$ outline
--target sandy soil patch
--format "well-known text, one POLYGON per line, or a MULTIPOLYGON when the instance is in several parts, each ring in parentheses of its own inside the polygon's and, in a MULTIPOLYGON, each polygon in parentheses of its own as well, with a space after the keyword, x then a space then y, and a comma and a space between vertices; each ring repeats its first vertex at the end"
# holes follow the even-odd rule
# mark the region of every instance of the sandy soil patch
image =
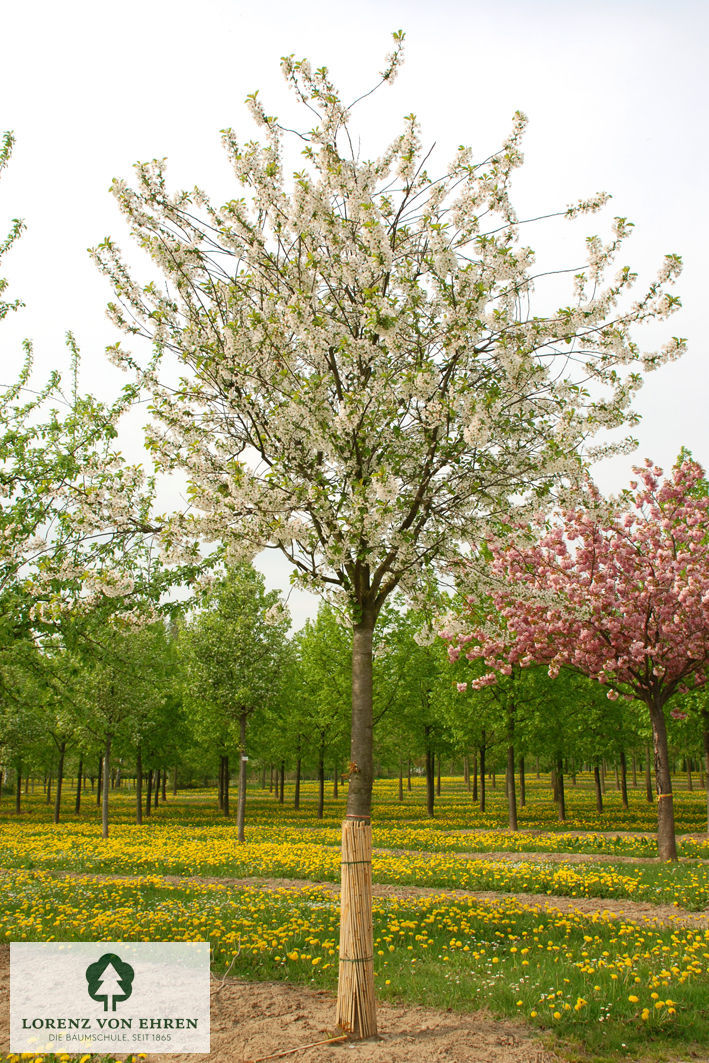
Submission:
MULTIPOLYGON (((461 1014, 419 1007, 397 1007, 381 1003, 378 1012, 380 1037, 364 1042, 348 1042, 309 1048, 282 1058, 299 1063, 479 1063, 560 1063, 560 1057, 542 1047, 537 1036, 521 1023, 495 1019, 485 1013, 461 1014)), ((211 1017, 211 1052, 207 1055, 184 1054, 150 1055, 147 1063, 246 1063, 259 1058, 338 1035, 334 1027, 335 999, 331 993, 278 983, 251 983, 229 978, 221 985, 215 979, 212 990, 211 1017)), ((0 1052, 9 1052, 9 946, 0 946, 0 1052)))

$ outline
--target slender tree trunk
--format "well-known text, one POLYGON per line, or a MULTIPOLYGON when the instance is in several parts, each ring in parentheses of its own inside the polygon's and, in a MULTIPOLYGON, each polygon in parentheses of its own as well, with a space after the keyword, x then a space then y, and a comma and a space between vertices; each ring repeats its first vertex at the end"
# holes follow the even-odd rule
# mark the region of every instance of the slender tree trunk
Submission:
POLYGON ((403 764, 401 758, 399 761, 398 788, 398 800, 402 803, 404 799, 403 778, 403 764))
POLYGON ((260 788, 265 791, 266 788, 266 767, 265 762, 261 768, 261 773, 260 788))
POLYGON ((280 764, 280 790, 279 803, 282 804, 284 803, 285 783, 285 762, 282 760, 280 764))
POLYGON ((571 776, 572 786, 575 788, 577 785, 577 780, 576 765, 575 758, 571 758, 570 769, 571 767, 571 776))
POLYGON ((299 810, 300 806, 301 773, 301 757, 299 753, 296 759, 296 765, 294 789, 294 809, 299 810))
POLYGON ((490 774, 491 782, 491 786, 493 790, 496 790, 496 766, 493 766, 492 770, 490 774))
POLYGON ((19 815, 21 810, 22 776, 22 765, 20 761, 16 767, 16 782, 15 805, 15 813, 19 815))
POLYGON ((596 762, 593 769, 594 775, 594 781, 596 804, 596 809, 598 813, 602 813, 603 809, 603 802, 600 769, 598 762, 596 762))
POLYGON ((526 786, 525 763, 525 759, 523 755, 519 757, 518 763, 520 790, 520 803, 521 807, 526 807, 526 786))
POLYGON ((470 770, 469 758, 467 754, 463 757, 463 773, 464 783, 469 793, 471 789, 470 770))
POLYGON ((629 806, 627 783, 627 762, 625 752, 621 749, 620 756, 621 795, 623 808, 628 810, 629 806))
POLYGON ((658 699, 648 703, 653 732, 653 742, 658 805, 658 854, 662 860, 677 861, 672 788, 663 703, 658 699))
POLYGON ((98 761, 97 786, 96 797, 97 806, 100 807, 102 802, 103 780, 103 756, 99 756, 98 761))
POLYGON ((82 781, 83 761, 83 757, 80 755, 77 778, 76 794, 75 799, 75 814, 80 814, 82 781))
POLYGON ((515 760, 514 745, 510 742, 507 752, 507 760, 506 781, 508 805, 508 826, 511 831, 518 831, 518 826, 515 781, 515 760))
POLYGON ((223 757, 223 815, 228 818, 230 814, 230 772, 229 757, 227 753, 223 757))
POLYGON ((159 796, 161 775, 161 771, 159 768, 155 770, 154 783, 153 806, 156 810, 158 808, 159 800, 159 796))
POLYGON ((637 758, 634 752, 632 755, 632 785, 633 789, 637 789, 637 758))
POLYGON ((480 756, 479 782, 480 784, 480 810, 483 814, 486 810, 486 800, 485 747, 485 729, 483 729, 482 736, 482 743, 479 750, 480 756))
POLYGON ((412 789, 411 768, 411 761, 409 758, 407 768, 407 792, 411 793, 412 789))
POLYGON ((240 843, 245 842, 245 834, 244 830, 248 758, 246 752, 246 733, 248 712, 242 709, 239 717, 240 751, 237 811, 237 836, 240 843))
POLYGON ((62 789, 66 744, 64 740, 59 747, 59 755, 57 773, 57 780, 55 804, 53 822, 58 825, 60 818, 62 789))
POLYGON ((707 834, 709 834, 709 709, 702 709, 702 715, 703 731, 702 735, 705 765, 705 780, 707 811, 707 834))
POLYGON ((269 793, 273 793, 274 768, 272 762, 269 767, 269 793))
POLYGON ((693 792, 694 786, 693 788, 692 765, 692 761, 691 757, 687 757, 686 760, 687 786, 689 792, 693 792))
POLYGON ((49 805, 51 804, 52 787, 52 773, 51 768, 48 774, 48 776, 46 795, 46 804, 49 805))
POLYGON ((440 798, 441 792, 441 756, 440 751, 437 756, 437 770, 436 791, 436 795, 440 798))
POLYGON ((430 727, 426 726, 424 729, 426 742, 426 760, 425 764, 426 776, 427 814, 430 818, 434 816, 435 788, 435 755, 430 746, 430 727))
POLYGON ((336 763, 334 768, 333 775, 333 799, 337 800, 339 795, 338 792, 338 784, 339 768, 339 764, 336 763))
POLYGON ((618 764, 616 761, 614 764, 615 779, 616 791, 620 791, 621 787, 619 775, 618 764))
POLYGON ((320 748, 318 771, 318 799, 317 818, 322 819, 324 816, 324 800, 325 778, 325 766, 324 761, 325 757, 324 742, 322 740, 320 748))
POLYGON ((165 803, 167 794, 167 769, 164 767, 162 770, 162 792, 161 794, 162 798, 162 802, 165 803))
POLYGON ((645 777, 646 799, 648 803, 653 804, 653 795, 651 773, 651 768, 650 749, 649 745, 646 745, 645 762, 645 777))
POLYGON ((143 780, 142 757, 142 748, 138 746, 136 754, 136 824, 141 826, 143 821, 142 802, 142 788, 143 780))
POLYGON ((111 749, 112 737, 109 733, 105 739, 105 743, 103 759, 102 802, 102 836, 104 839, 108 838, 109 829, 108 804, 110 781, 110 755, 111 749))
POLYGON ((563 765, 563 761, 561 756, 557 757, 556 772, 556 778, 558 797, 558 813, 560 822, 565 822, 566 818, 563 765))
POLYGON ((478 754, 475 752, 473 760, 473 786, 472 795, 473 801, 478 801, 478 754))
MULTIPOLYGON (((375 1036, 377 1029, 374 994, 371 853, 371 801, 373 778, 372 641, 377 612, 363 604, 357 622, 353 628, 352 665, 352 711, 349 778, 346 817, 343 824, 339 975, 336 1021, 341 1028, 359 1038, 375 1036)), ((369 577, 364 569, 359 577, 365 584, 369 577)))
POLYGON ((152 808, 152 796, 153 780, 154 776, 153 769, 149 769, 147 776, 146 798, 145 805, 145 813, 146 817, 150 817, 152 808))
POLYGON ((177 796, 178 790, 178 769, 176 764, 173 768, 172 790, 173 796, 177 796))

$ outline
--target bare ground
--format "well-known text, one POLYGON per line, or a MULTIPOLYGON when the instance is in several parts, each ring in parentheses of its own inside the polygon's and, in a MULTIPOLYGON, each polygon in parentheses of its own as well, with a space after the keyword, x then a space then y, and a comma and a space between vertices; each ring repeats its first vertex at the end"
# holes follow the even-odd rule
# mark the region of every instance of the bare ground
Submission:
MULTIPOLYGON (((538 1037, 520 1021, 496 1020, 486 1013, 461 1014, 413 1006, 403 1008, 381 1003, 378 1009, 380 1037, 366 1041, 339 1043, 306 1048, 283 1058, 301 1063, 391 1063, 485 1063, 560 1063, 560 1057, 541 1046, 538 1037)), ((338 1035, 334 1027, 335 999, 331 993, 278 983, 252 983, 228 978, 222 985, 215 981, 212 990, 211 1019, 211 1052, 207 1055, 184 1054, 150 1055, 150 1061, 161 1063, 246 1063, 338 1035)), ((0 946, 0 1051, 9 1052, 9 946, 0 946)))

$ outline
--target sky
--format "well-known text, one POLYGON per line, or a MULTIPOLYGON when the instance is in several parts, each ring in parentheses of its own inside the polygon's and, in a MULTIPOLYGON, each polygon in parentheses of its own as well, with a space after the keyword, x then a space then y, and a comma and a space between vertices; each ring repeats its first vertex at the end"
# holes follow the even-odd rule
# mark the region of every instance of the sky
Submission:
MULTIPOLYGON (((119 5, 85 0, 26 0, 0 8, 4 55, 0 64, 0 129, 13 129, 17 148, 0 184, 0 235, 16 215, 24 218, 28 230, 3 263, 10 296, 21 297, 27 307, 2 324, 0 385, 12 378, 19 364, 21 339, 33 339, 37 379, 66 364, 63 335, 71 328, 83 352, 83 385, 107 398, 126 381, 105 361, 104 348, 117 338, 103 311, 111 293, 86 251, 110 233, 131 255, 130 240, 108 189, 113 176, 130 178, 132 163, 166 155, 171 187, 204 187, 216 201, 234 194, 218 131, 231 125, 244 140, 255 133, 243 99, 257 88, 269 113, 286 114, 291 105, 279 68, 280 56, 293 53, 327 67, 347 98, 373 86, 396 29, 406 31, 406 60, 396 84, 380 92, 366 114, 363 154, 370 154, 399 131, 402 116, 414 111, 422 123, 424 144, 433 143, 442 162, 463 142, 483 158, 500 145, 518 108, 529 116, 524 165, 512 188, 519 215, 538 216, 604 189, 613 195, 607 218, 584 218, 584 232, 606 233, 608 216, 630 217, 636 227, 623 258, 649 283, 666 252, 680 253, 685 265, 678 287, 684 308, 647 340, 651 348, 675 334, 688 338, 687 356, 649 376, 635 404, 642 417, 636 454, 608 460, 593 471, 603 490, 618 490, 630 478, 632 465, 647 455, 668 468, 683 444, 705 465, 709 464, 707 336, 703 321, 709 220, 706 204, 709 151, 705 129, 709 91, 709 6, 705 2, 637 0, 501 0, 494 5, 478 0, 424 0, 297 4, 271 0, 257 4, 231 0, 123 0, 119 5)), ((577 264, 565 231, 554 225, 529 237, 542 262, 577 264)), ((311 596, 293 592, 290 601, 296 628, 315 610, 311 596)), ((287 564, 259 560, 270 584, 287 588, 287 564)), ((126 449, 138 455, 141 442, 134 428, 126 449)))

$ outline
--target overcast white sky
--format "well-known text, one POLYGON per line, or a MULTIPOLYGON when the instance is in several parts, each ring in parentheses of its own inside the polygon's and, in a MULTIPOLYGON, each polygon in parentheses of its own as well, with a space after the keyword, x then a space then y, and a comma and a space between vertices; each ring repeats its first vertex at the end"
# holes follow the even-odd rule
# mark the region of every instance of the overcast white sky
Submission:
MULTIPOLYGON (((407 31, 406 64, 394 87, 378 94, 368 116, 373 145, 392 137, 402 115, 414 111, 422 121, 424 140, 439 144, 443 161, 458 143, 469 143, 480 157, 495 149, 509 130, 512 113, 521 108, 531 119, 515 199, 521 214, 542 214, 602 189, 613 193, 612 211, 637 223, 625 259, 648 281, 667 251, 681 254, 686 266, 678 288, 685 306, 657 338, 674 333, 689 338, 688 356, 650 376, 636 404, 642 415, 637 453, 669 466, 683 443, 706 465, 709 461, 707 338, 701 319, 706 303, 709 40, 709 6, 701 0, 573 0, 468 0, 389 0, 296 4, 270 0, 257 4, 233 0, 121 0, 120 4, 88 0, 28 0, 2 5, 3 58, 0 67, 0 129, 13 129, 18 140, 14 158, 0 185, 0 234, 14 215, 25 218, 29 230, 5 262, 12 295, 23 297, 27 309, 2 325, 0 384, 16 370, 21 336, 34 340, 38 375, 64 361, 63 334, 72 328, 85 355, 84 385, 105 395, 123 379, 106 365, 102 351, 115 337, 103 313, 110 292, 85 251, 108 234, 128 243, 108 188, 112 176, 129 176, 134 161, 167 155, 173 186, 202 186, 217 199, 230 193, 229 173, 219 141, 219 129, 232 125, 245 139, 253 129, 242 100, 258 87, 270 114, 288 107, 278 59, 288 52, 327 65, 347 97, 371 86, 396 29, 407 31)), ((621 458, 596 468, 601 487, 615 490, 627 481, 634 458, 621 458)), ((551 261, 568 263, 569 253, 555 243, 562 236, 555 229, 542 252, 551 261)), ((305 596, 291 596, 297 626, 311 607, 305 596)), ((286 569, 269 569, 269 580, 285 584, 286 569)), ((584 221, 585 231, 604 231, 596 217, 584 221)))

